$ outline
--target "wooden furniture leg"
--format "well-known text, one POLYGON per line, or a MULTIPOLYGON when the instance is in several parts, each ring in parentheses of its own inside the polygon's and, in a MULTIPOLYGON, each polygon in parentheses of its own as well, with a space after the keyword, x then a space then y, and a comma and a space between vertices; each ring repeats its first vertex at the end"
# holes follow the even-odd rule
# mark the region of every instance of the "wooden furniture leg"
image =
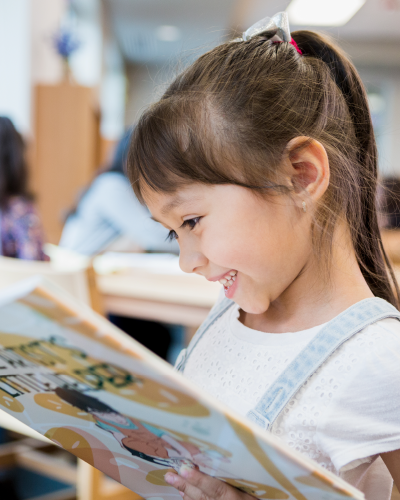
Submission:
POLYGON ((85 462, 78 459, 78 465, 77 482, 76 486, 77 490, 77 500, 141 500, 141 497, 122 485, 108 478, 101 472, 85 462))

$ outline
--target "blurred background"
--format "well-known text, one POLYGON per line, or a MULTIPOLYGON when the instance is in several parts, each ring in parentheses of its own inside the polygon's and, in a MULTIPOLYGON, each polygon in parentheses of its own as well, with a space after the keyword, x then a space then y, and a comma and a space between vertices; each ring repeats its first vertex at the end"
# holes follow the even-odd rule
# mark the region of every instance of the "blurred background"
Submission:
MULTIPOLYGON (((105 163, 126 128, 134 124, 144 107, 156 98, 177 70, 236 31, 242 31, 261 18, 287 8, 290 2, 286 0, 221 0, 217 1, 142 0, 0 0, 0 114, 10 117, 27 142, 31 186, 35 194, 47 241, 58 244, 66 214, 76 200, 77 192, 89 183, 96 169, 105 163), (63 58, 57 50, 55 37, 65 35, 72 44, 71 55, 63 58)), ((385 178, 400 175, 400 143, 398 136, 400 129, 400 0, 304 1, 305 8, 299 0, 291 11, 291 29, 311 27, 332 33, 352 58, 362 76, 368 90, 379 147, 381 173, 385 178), (329 4, 326 12, 320 7, 329 4)))
MULTIPOLYGON (((119 0, 0 0, 0 203, 2 222, 0 226, 0 288, 32 274, 45 274, 172 364, 218 297, 219 284, 204 282, 197 276, 185 276, 179 270, 176 244, 165 243, 166 233, 152 222, 134 197, 124 173, 127 146, 132 128, 146 106, 159 97, 165 87, 181 69, 207 50, 243 31, 260 19, 287 9, 292 30, 307 28, 321 30, 334 36, 353 60, 367 88, 379 152, 381 221, 385 246, 394 265, 400 262, 400 0, 119 0)), ((0 412, 0 484, 2 499, 28 499, 133 500, 136 496, 72 457, 0 412)))

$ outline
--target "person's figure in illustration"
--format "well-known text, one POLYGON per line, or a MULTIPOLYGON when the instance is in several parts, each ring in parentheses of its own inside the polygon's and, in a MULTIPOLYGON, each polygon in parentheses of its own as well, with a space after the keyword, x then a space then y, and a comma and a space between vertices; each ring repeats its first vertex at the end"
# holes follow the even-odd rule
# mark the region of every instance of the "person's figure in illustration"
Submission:
POLYGON ((124 415, 97 399, 72 389, 58 388, 54 391, 62 399, 72 405, 92 415, 98 427, 112 434, 122 447, 135 456, 156 464, 167 466, 178 470, 183 464, 196 468, 200 465, 209 467, 213 458, 223 459, 222 455, 212 450, 202 451, 194 444, 178 440, 163 429, 124 415))

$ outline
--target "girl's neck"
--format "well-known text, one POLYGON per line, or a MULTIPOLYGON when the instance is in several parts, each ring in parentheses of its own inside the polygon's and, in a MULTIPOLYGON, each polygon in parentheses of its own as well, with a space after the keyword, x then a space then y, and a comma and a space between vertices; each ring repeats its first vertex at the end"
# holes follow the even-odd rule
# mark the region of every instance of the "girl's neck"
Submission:
POLYGON ((262 314, 251 314, 241 311, 240 320, 244 325, 255 330, 273 333, 280 333, 302 331, 327 322, 354 304, 364 299, 374 297, 360 270, 352 244, 350 235, 346 226, 342 225, 336 228, 334 237, 332 258, 328 273, 323 273, 314 256, 310 256, 309 260, 304 267, 303 271, 279 297, 271 301, 268 310, 262 314))

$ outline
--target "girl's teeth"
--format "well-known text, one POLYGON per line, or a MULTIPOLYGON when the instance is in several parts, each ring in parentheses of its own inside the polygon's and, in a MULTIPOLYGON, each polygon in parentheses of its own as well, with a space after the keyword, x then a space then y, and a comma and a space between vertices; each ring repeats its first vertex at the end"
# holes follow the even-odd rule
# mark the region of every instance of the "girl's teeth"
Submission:
POLYGON ((237 271, 230 271, 227 275, 223 276, 225 277, 218 281, 227 289, 231 286, 232 286, 234 282, 236 279, 237 271))

